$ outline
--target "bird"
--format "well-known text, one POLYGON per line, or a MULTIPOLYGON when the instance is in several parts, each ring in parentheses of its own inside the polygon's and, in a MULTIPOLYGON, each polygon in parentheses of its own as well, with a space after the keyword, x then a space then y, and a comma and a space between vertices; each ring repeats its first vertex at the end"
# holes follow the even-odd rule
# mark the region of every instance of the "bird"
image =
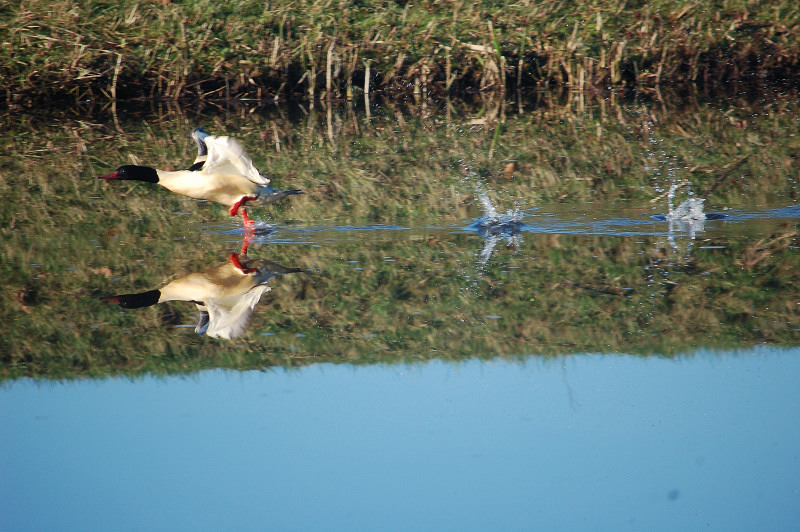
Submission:
POLYGON ((217 266, 176 279, 160 288, 138 293, 124 294, 101 298, 102 301, 115 303, 126 309, 133 309, 145 307, 169 301, 185 301, 194 302, 200 312, 195 332, 217 338, 232 339, 243 334, 262 295, 271 289, 266 283, 275 276, 302 272, 301 269, 285 267, 265 259, 252 259, 237 253, 230 253, 227 261, 217 266))
POLYGON ((208 134, 200 127, 191 132, 198 148, 198 154, 192 165, 187 169, 175 171, 160 170, 148 166, 132 165, 123 165, 111 173, 97 178, 107 180, 133 180, 158 184, 173 192, 192 198, 213 201, 228 206, 230 216, 237 216, 241 208, 244 226, 252 226, 254 222, 248 216, 244 205, 248 202, 258 202, 262 204, 269 204, 290 195, 303 194, 301 190, 276 190, 269 186, 270 180, 259 172, 239 141, 229 136, 216 136, 208 134))

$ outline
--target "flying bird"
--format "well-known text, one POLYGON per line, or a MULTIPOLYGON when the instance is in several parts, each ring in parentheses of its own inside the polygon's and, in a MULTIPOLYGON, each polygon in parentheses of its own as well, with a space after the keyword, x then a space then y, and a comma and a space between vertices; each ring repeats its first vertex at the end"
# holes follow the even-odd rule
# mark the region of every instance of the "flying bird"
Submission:
POLYGON ((193 131, 192 136, 198 147, 198 155, 189 169, 174 171, 161 170, 146 166, 132 165, 124 165, 109 174, 97 178, 108 180, 133 180, 157 184, 179 194, 197 199, 213 201, 228 206, 230 216, 237 216, 241 207, 243 223, 247 226, 253 224, 244 206, 247 202, 257 202, 263 204, 269 204, 290 195, 302 194, 302 190, 276 190, 269 186, 270 180, 258 171, 240 143, 232 137, 208 135, 201 127, 193 131))

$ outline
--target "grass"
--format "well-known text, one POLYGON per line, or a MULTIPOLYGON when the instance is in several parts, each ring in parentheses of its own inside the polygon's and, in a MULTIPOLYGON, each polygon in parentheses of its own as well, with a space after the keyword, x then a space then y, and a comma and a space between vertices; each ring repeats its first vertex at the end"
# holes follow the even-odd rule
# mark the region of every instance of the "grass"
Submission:
POLYGON ((151 373, 184 373, 212 367, 247 368, 301 365, 320 361, 362 363, 600 351, 668 355, 694 350, 698 346, 726 348, 762 343, 796 346, 798 265, 796 224, 738 238, 701 236, 692 250, 670 248, 662 238, 528 233, 517 255, 500 244, 485 268, 475 262, 484 242, 474 234, 435 230, 391 233, 380 238, 340 239, 320 247, 305 245, 255 246, 250 253, 308 272, 276 279, 258 307, 251 334, 235 342, 212 340, 172 326, 192 322, 192 305, 168 304, 124 313, 97 300, 99 296, 154 288, 177 276, 221 263, 237 244, 196 231, 197 225, 229 224, 224 207, 186 200, 145 185, 100 183, 94 178, 123 163, 140 161, 163 168, 182 167, 195 157, 188 131, 195 125, 237 136, 277 185, 305 189, 305 195, 258 213, 262 218, 314 226, 392 224, 420 227, 463 223, 482 214, 475 200, 476 182, 492 192, 501 211, 518 202, 525 206, 625 205, 650 214, 650 204, 673 179, 688 179, 713 208, 796 203, 800 136, 797 103, 789 97, 753 105, 742 99, 729 106, 682 99, 681 105, 610 98, 557 99, 545 94, 540 100, 513 104, 500 98, 438 106, 390 104, 367 118, 346 105, 289 116, 289 108, 234 107, 226 111, 155 104, 150 108, 67 109, 54 115, 20 115, 0 133, 5 156, 0 158, 0 235, 0 314, 9 327, 0 342, 0 380, 25 376, 56 378, 151 373))
POLYGON ((30 0, 23 2, 0 2, 0 79, 6 104, 16 107, 52 100, 99 101, 151 98, 210 100, 231 98, 328 100, 353 98, 368 90, 420 96, 450 92, 495 91, 559 85, 586 91, 630 86, 649 90, 666 85, 796 82, 800 52, 800 8, 795 1, 749 2, 743 0, 699 1, 685 3, 606 0, 569 2, 554 0, 509 3, 430 0, 424 3, 315 0, 229 3, 200 0, 176 2, 30 0))

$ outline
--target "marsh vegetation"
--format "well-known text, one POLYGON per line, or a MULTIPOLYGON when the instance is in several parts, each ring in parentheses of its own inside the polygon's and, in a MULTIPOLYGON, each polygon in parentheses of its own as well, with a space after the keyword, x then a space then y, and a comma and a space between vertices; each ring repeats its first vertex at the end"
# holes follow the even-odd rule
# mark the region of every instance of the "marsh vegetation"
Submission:
POLYGON ((800 52, 800 7, 791 0, 758 3, 733 0, 688 2, 555 1, 503 3, 434 0, 420 3, 400 1, 242 1, 234 4, 201 0, 186 2, 153 1, 85 2, 29 0, 0 3, 0 77, 4 91, 0 96, 11 106, 27 106, 46 100, 90 101, 97 102, 143 98, 219 100, 232 98, 324 100, 349 99, 373 90, 402 95, 417 95, 564 87, 582 90, 630 89, 653 90, 666 85, 696 85, 714 89, 727 84, 766 86, 776 83, 796 85, 800 52))

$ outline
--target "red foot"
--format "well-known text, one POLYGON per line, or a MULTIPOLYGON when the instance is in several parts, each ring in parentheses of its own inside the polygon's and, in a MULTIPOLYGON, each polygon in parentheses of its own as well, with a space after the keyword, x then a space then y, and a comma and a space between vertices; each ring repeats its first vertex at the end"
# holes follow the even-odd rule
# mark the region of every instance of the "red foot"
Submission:
POLYGON ((256 197, 252 196, 245 196, 238 201, 232 206, 230 207, 229 212, 229 216, 237 216, 239 208, 243 206, 247 201, 251 201, 257 199, 256 197))
POLYGON ((238 269, 243 273, 246 274, 254 273, 258 271, 256 268, 245 268, 241 263, 239 258, 239 254, 235 253, 231 253, 229 256, 229 261, 238 269))

